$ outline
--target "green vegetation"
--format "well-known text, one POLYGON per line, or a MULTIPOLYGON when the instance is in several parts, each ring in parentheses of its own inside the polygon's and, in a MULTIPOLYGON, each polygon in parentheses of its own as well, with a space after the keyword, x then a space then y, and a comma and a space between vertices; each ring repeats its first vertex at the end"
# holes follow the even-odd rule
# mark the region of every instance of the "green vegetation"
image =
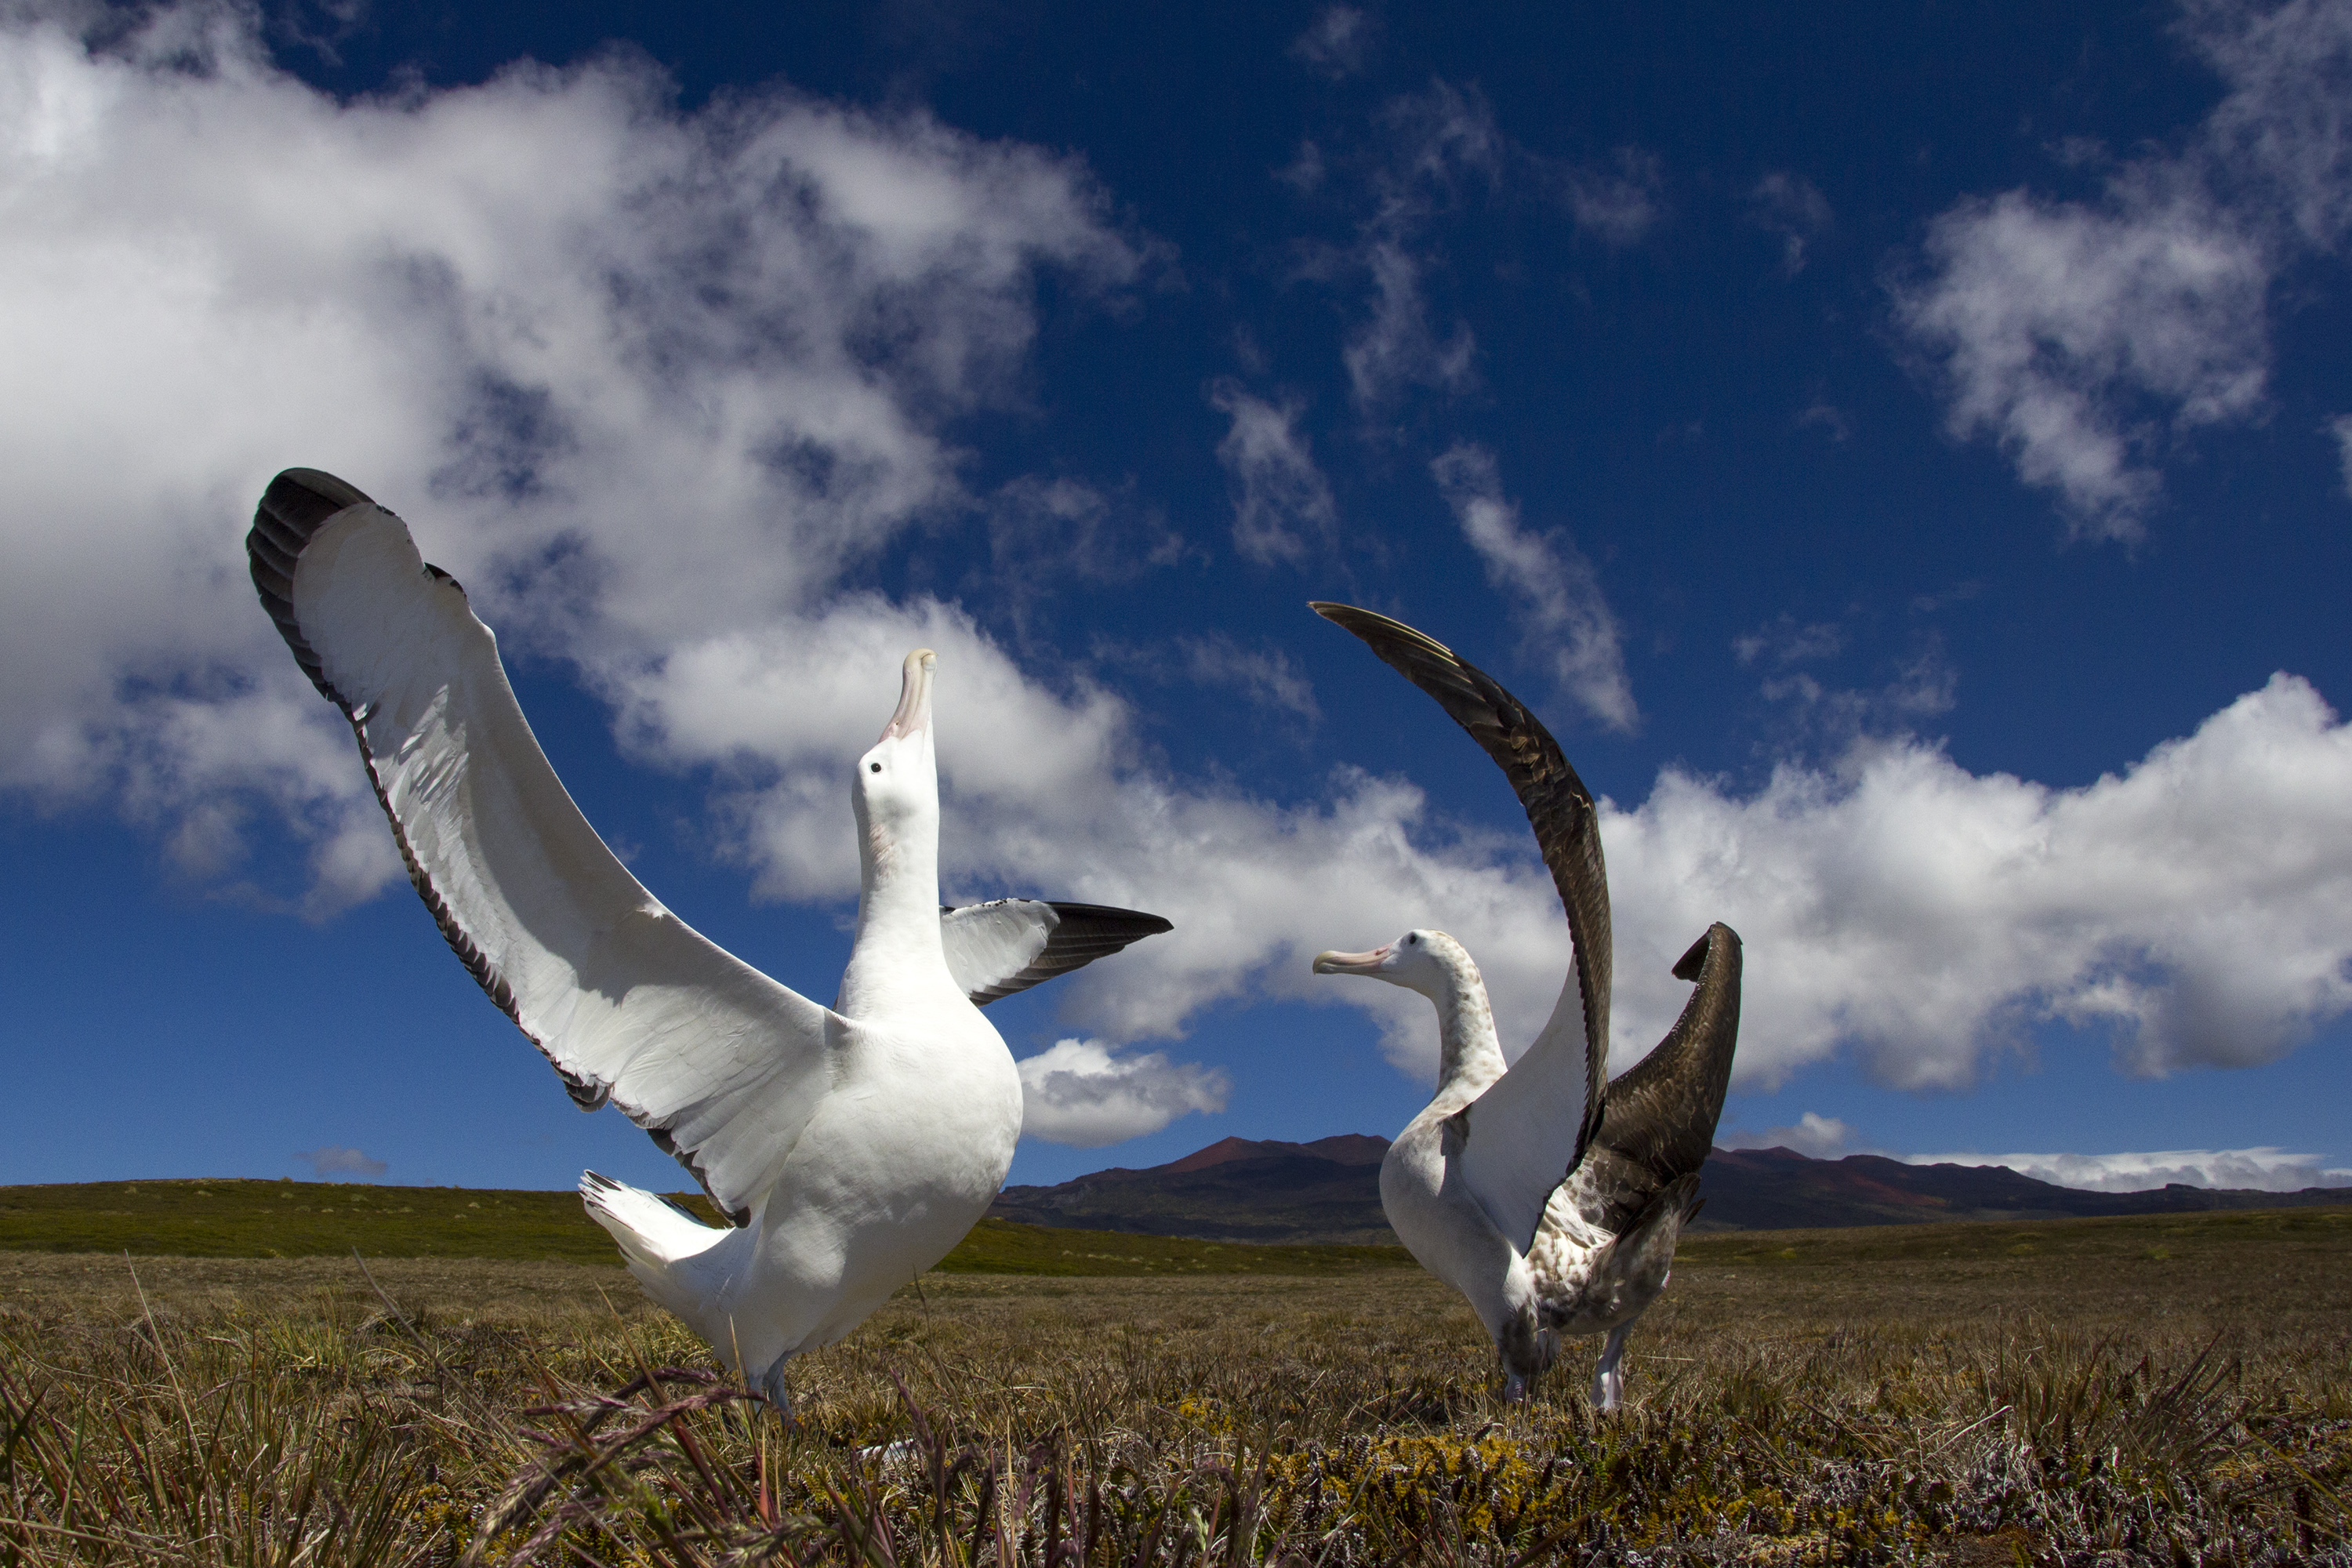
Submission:
POLYGON ((838 1345, 794 1363, 795 1426, 745 1407, 698 1344, 607 1265, 438 1258, 141 1258, 0 1252, 0 1563, 392 1564, 1036 1563, 2344 1563, 2352 1549, 2352 1226, 2293 1213, 1716 1237, 1695 1243, 1631 1346, 1627 1410, 1602 1420, 1584 1402, 1595 1342, 1571 1342, 1529 1406, 1502 1406, 1484 1336, 1456 1297, 1417 1269, 1376 1268, 1343 1277, 932 1275, 838 1345), (1879 1255, 1934 1229, 1943 1244, 1918 1255, 1879 1255))
POLYGON ((944 1273, 1118 1277, 1226 1274, 1316 1277, 1418 1267, 1402 1247, 1213 1243, 1170 1237, 1033 1226, 986 1218, 937 1267, 944 1273))
MULTIPOLYGON (((0 1188, 0 1250, 218 1258, 432 1258, 568 1262, 619 1268, 617 1249, 572 1193, 222 1180, 88 1184, 0 1188)), ((1413 1266, 1409 1254, 1396 1247, 1264 1246, 1043 1227, 986 1219, 938 1267, 948 1273, 1127 1276, 1195 1274, 1332 1275, 1413 1266)), ((676 1198, 713 1224, 718 1214, 699 1194, 676 1198)))
POLYGON ((0 1187, 0 1250, 220 1258, 349 1257, 354 1248, 368 1257, 471 1258, 619 1264, 612 1241, 584 1213, 579 1197, 572 1192, 502 1191, 242 1180, 170 1181, 0 1187))

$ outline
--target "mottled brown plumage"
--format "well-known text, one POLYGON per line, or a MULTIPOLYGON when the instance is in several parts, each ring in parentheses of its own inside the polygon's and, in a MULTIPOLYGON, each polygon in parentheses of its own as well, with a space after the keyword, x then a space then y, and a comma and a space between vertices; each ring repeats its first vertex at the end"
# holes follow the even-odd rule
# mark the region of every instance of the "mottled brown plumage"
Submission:
POLYGON ((1506 772, 1526 812, 1569 919, 1583 1026, 1582 1110, 1572 1110, 1565 1092, 1578 1078, 1566 994, 1532 1047, 1507 1070, 1475 963, 1452 937, 1417 930, 1372 952, 1319 954, 1317 973, 1364 974, 1423 992, 1439 1010, 1443 1058, 1436 1096, 1391 1146, 1382 1164, 1382 1199, 1392 1226, 1423 1263, 1461 1289, 1496 1341, 1506 1375, 1506 1398, 1518 1398, 1551 1361, 1559 1335, 1608 1334, 1595 1369, 1594 1402, 1608 1410, 1622 1398, 1621 1356, 1632 1325, 1665 1286, 1681 1228, 1699 1209, 1698 1181, 1725 1100, 1738 1033, 1742 959, 1738 935, 1717 922, 1674 966, 1696 988, 1675 1026, 1653 1053, 1612 1083, 1606 1077, 1612 959, 1608 886, 1594 800, 1541 722, 1500 684, 1435 640, 1385 616, 1321 602, 1310 607, 1354 635, 1438 702, 1506 772), (1577 1124, 1572 1156, 1561 1161, 1570 1122, 1577 1124))

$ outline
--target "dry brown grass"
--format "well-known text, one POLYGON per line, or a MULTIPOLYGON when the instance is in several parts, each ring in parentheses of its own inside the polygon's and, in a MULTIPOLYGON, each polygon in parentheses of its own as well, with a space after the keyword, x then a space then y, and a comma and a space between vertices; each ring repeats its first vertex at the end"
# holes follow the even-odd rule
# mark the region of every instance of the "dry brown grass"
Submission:
POLYGON ((1593 1346, 1572 1344, 1529 1408, 1501 1406, 1484 1340, 1458 1299, 1418 1273, 1339 1279, 1044 1279, 932 1276, 833 1350, 798 1363, 799 1424, 791 1433, 690 1377, 659 1380, 614 1405, 596 1395, 664 1366, 708 1370, 709 1357, 614 1268, 394 1259, 370 1265, 395 1315, 348 1261, 139 1259, 136 1288, 123 1258, 0 1255, 0 1562, 417 1563, 479 1561, 1245 1562, 2202 1562, 2352 1563, 2352 1226, 2234 1216, 2168 1235, 2045 1226, 2021 1241, 1967 1228, 1899 1238, 1913 1255, 1869 1258, 1872 1232, 1716 1238, 1693 1251, 1633 1341, 1626 1413, 1596 1420, 1582 1399, 1593 1346))

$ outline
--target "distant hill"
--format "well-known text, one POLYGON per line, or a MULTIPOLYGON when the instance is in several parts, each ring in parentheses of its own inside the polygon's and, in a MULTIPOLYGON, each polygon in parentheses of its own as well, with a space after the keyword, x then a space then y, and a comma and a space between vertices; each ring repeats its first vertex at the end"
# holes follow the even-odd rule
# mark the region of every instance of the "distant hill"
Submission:
POLYGON ((1388 1141, 1370 1135, 1342 1135, 1302 1143, 1229 1138, 1172 1163, 1140 1170, 1112 1168, 1053 1186, 1017 1186, 1006 1188, 991 1210, 992 1216, 1025 1224, 1244 1242, 1396 1245, 1381 1208, 1377 1172, 1388 1141))
MULTIPOLYGON (((1387 1140, 1358 1133, 1298 1143, 1228 1139, 1167 1164, 1143 1169, 1112 1168, 1055 1185, 1007 1187, 990 1213, 1031 1225, 1253 1242, 1393 1244, 1378 1197, 1378 1168, 1387 1140)), ((2059 1187, 1999 1166, 1915 1165, 1872 1154, 1826 1161, 1776 1148, 1714 1152, 1701 1173, 1705 1205, 1696 1231, 1833 1227, 1976 1220, 2017 1221, 2352 1204, 2352 1188, 2313 1188, 2293 1193, 2203 1189, 2177 1184, 2125 1194, 2059 1187)))
POLYGON ((1937 1222, 1970 1219, 2016 1221, 2352 1204, 2352 1188, 2308 1188, 2296 1192, 2205 1189, 2178 1184, 2131 1193, 2092 1192, 2050 1184, 2000 1166, 1918 1165, 1867 1153, 1830 1161, 1813 1159, 1783 1148, 1714 1151, 1702 1171, 1702 1191, 1707 1199, 1697 1229, 1770 1229, 1937 1222))

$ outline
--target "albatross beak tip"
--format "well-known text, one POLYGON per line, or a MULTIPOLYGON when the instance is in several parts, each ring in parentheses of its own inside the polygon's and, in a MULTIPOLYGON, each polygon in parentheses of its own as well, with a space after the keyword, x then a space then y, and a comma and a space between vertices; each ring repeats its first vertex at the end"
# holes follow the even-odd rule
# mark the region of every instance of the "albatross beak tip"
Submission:
POLYGON ((902 694, 897 709, 883 733, 883 739, 907 735, 929 726, 931 685, 938 657, 932 649, 919 648, 910 651, 904 660, 902 673, 902 694))

